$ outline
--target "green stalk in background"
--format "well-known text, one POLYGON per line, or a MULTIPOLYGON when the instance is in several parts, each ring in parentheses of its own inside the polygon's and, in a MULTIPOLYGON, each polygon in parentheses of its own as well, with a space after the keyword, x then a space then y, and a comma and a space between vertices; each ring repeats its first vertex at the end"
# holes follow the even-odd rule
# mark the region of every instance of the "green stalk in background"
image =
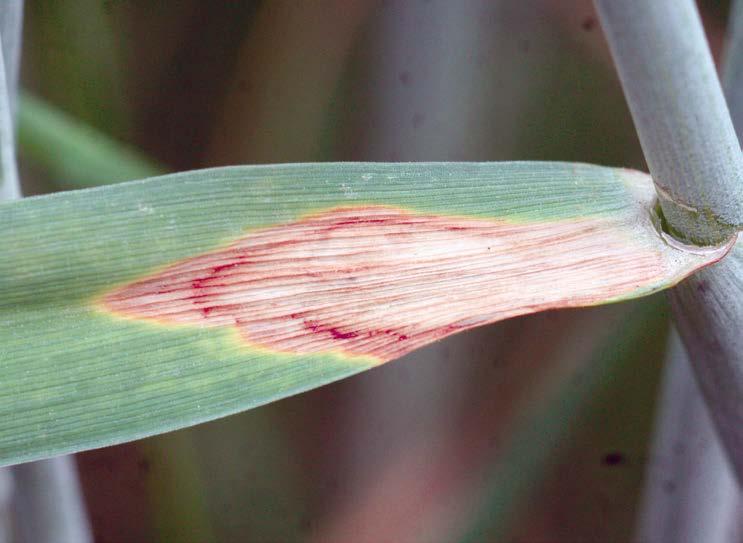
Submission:
POLYGON ((28 93, 22 92, 20 96, 18 119, 18 144, 22 157, 45 168, 54 182, 61 188, 68 189, 91 187, 154 176, 165 172, 162 168, 133 148, 124 145, 101 132, 28 93))

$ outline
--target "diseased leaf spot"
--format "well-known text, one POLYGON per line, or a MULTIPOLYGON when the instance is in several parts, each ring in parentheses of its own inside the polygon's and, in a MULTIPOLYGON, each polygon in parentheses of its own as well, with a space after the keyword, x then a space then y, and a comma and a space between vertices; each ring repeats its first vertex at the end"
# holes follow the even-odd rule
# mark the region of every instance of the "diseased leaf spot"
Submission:
POLYGON ((102 305, 107 310, 131 318, 174 324, 213 327, 235 327, 245 342, 275 351, 295 353, 341 352, 390 360, 454 332, 514 316, 555 307, 587 305, 622 295, 658 280, 663 268, 661 254, 633 245, 629 236, 609 220, 590 219, 518 224, 500 221, 417 214, 404 210, 379 206, 334 209, 285 224, 249 232, 225 248, 180 261, 150 276, 117 289, 103 296, 102 305))

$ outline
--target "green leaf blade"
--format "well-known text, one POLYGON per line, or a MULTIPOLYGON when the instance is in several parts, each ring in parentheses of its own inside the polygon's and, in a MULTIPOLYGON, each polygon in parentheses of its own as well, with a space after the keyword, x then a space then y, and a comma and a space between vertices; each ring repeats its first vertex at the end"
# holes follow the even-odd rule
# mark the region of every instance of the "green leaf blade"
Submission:
POLYGON ((0 205, 0 228, 13 233, 0 241, 0 429, 0 463, 12 463, 134 439, 216 418, 325 384, 398 357, 413 348, 464 329, 537 310, 603 303, 638 296, 672 285, 689 273, 720 258, 726 249, 697 256, 667 246, 649 223, 654 190, 648 177, 635 172, 578 164, 546 163, 348 164, 239 167, 191 172, 101 188, 51 195, 0 205), (206 281, 222 316, 235 321, 216 320, 194 298, 194 281, 206 281), (250 257, 241 276, 225 269, 237 262, 221 255, 237 247, 250 257), (389 335, 367 340, 372 323, 389 335), (357 265, 359 246, 371 271, 357 265), (507 251, 490 251, 505 239, 510 239, 507 251), (362 286, 338 293, 345 280, 362 286), (169 281, 184 292, 168 292, 169 281), (128 303, 115 305, 112 292, 128 303), (313 318, 295 316, 312 309, 313 318), (263 270, 257 280, 250 266, 263 270))

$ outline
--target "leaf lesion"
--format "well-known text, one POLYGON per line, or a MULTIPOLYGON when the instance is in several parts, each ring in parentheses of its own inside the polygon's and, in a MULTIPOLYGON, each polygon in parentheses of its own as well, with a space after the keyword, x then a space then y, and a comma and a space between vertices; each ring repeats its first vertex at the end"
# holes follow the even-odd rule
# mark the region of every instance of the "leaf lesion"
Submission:
POLYGON ((591 218, 526 223, 425 214, 383 206, 333 208, 294 221, 251 231, 222 249, 189 258, 107 293, 101 302, 105 310, 131 318, 202 327, 235 327, 245 343, 278 352, 299 353, 339 352, 354 356, 370 356, 385 362, 457 331, 518 315, 551 308, 589 305, 630 294, 636 289, 659 282, 666 272, 662 253, 634 244, 619 221, 591 218))

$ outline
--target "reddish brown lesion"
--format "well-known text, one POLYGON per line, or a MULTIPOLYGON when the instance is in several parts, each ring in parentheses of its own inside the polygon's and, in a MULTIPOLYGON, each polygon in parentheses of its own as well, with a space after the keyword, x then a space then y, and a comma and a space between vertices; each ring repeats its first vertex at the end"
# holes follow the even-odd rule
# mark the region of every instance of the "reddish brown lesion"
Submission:
POLYGON ((338 208, 292 222, 250 232, 225 248, 181 261, 149 277, 123 286, 103 296, 102 303, 107 310, 132 318, 184 325, 236 327, 245 342, 275 351, 301 353, 335 351, 390 360, 444 336, 485 323, 553 307, 586 305, 622 295, 656 281, 664 266, 658 253, 628 248, 629 241, 611 222, 594 219, 518 224, 499 221, 418 214, 386 207, 338 208))

